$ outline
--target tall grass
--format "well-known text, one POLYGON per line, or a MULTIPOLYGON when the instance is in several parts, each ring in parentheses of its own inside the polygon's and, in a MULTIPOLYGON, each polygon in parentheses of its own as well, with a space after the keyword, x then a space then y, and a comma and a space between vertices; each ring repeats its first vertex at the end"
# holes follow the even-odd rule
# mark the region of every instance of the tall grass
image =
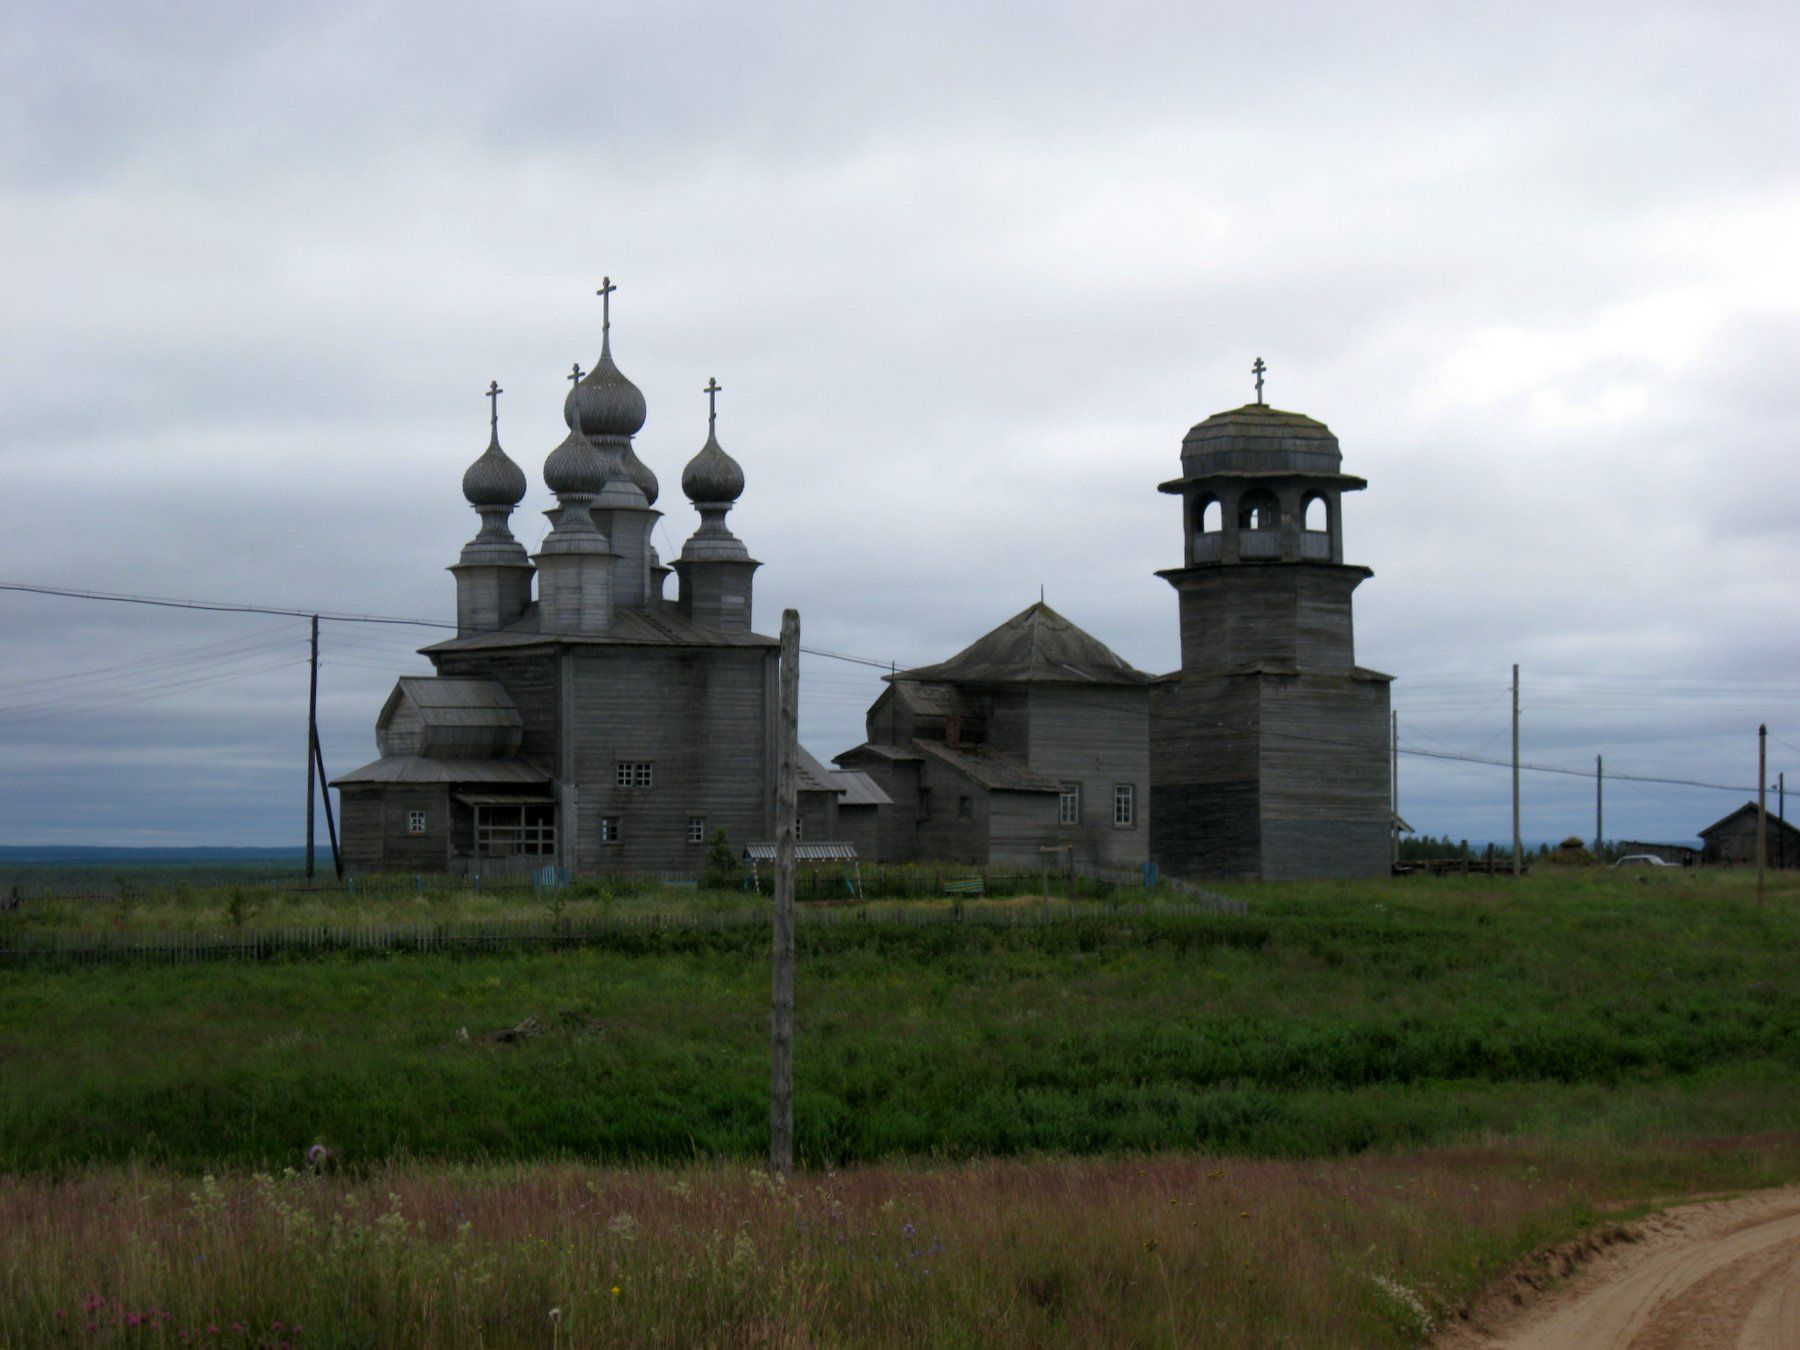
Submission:
POLYGON ((195 1179, 142 1168, 92 1171, 61 1181, 0 1179, 0 1344, 523 1346, 619 1345, 1368 1346, 1417 1344, 1519 1254, 1572 1235, 1609 1205, 1702 1189, 1760 1184, 1800 1176, 1800 1137, 1702 1149, 1657 1146, 1552 1150, 1507 1144, 1306 1164, 1192 1156, 874 1168, 806 1175, 782 1186, 753 1171, 716 1165, 622 1172, 567 1165, 435 1169, 397 1166, 362 1177, 233 1174, 195 1179))
MULTIPOLYGON (((1453 1140, 1483 1129, 1557 1131, 1597 1118, 1624 1134, 1800 1128, 1800 921, 1792 905, 1623 884, 1578 893, 1427 882, 1314 893, 1262 888, 1250 916, 1091 914, 1029 927, 859 922, 801 927, 796 1070, 798 1145, 811 1165, 895 1157, 1204 1148, 1291 1157, 1453 1140)), ((187 967, 20 971, 0 978, 0 1168, 50 1170, 137 1159, 178 1166, 284 1167, 320 1139, 362 1166, 397 1158, 674 1160, 759 1155, 766 1145, 767 953, 757 928, 628 931, 608 946, 522 955, 400 956, 187 967), (530 1020, 539 1034, 500 1043, 490 1034, 530 1020)))

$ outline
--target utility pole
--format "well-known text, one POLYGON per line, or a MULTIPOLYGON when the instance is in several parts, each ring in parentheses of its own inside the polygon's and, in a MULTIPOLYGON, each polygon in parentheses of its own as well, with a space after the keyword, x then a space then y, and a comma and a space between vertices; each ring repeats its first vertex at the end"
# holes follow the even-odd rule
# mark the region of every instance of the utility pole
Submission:
POLYGON ((309 882, 314 878, 315 796, 315 765, 317 757, 317 696, 318 688, 319 616, 315 614, 311 616, 310 641, 310 681, 307 749, 306 757, 307 779, 305 862, 305 873, 309 882))
POLYGON ((1400 827, 1400 815, 1398 809, 1398 744, 1397 711, 1390 711, 1390 804, 1391 868, 1397 866, 1399 861, 1400 827))
POLYGON ((797 811, 797 734, 799 615, 789 608, 783 612, 779 654, 779 730, 776 804, 777 822, 773 925, 770 1164, 772 1173, 785 1178, 793 1169, 792 1052, 794 993, 795 822, 797 811))
POLYGON ((1786 826, 1785 821, 1785 773, 1781 772, 1778 776, 1778 810, 1777 815, 1778 833, 1778 864, 1784 871, 1787 866, 1785 852, 1786 826))
POLYGON ((1594 853, 1597 860, 1603 860, 1603 756, 1596 755, 1596 824, 1594 853))
POLYGON ((1758 795, 1757 838, 1756 842, 1757 863, 1756 901, 1760 908, 1764 903, 1766 844, 1766 746, 1767 732, 1765 724, 1759 726, 1758 795))
POLYGON ((1522 846, 1520 824, 1519 716, 1519 666, 1515 663, 1512 668, 1511 700, 1512 704, 1511 734, 1512 738, 1512 818, 1513 840, 1513 874, 1516 878, 1522 875, 1522 846))

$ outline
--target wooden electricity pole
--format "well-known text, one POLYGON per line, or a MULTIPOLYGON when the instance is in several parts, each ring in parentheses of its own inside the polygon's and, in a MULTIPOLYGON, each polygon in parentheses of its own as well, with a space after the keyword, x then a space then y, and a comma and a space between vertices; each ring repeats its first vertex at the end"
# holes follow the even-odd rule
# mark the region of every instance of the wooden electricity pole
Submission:
POLYGON ((314 848, 315 824, 315 765, 317 757, 317 699, 318 685, 319 615, 311 615, 309 713, 306 757, 307 781, 305 858, 305 874, 309 882, 313 879, 315 868, 314 848))
POLYGON ((1766 844, 1766 747, 1767 732, 1766 725, 1759 725, 1757 837, 1756 841, 1757 865, 1756 902, 1760 908, 1764 903, 1766 844))
POLYGON ((1400 815, 1398 809, 1398 744, 1397 711, 1390 711, 1390 833, 1391 839, 1390 862, 1391 868, 1397 866, 1399 861, 1400 829, 1400 815))
POLYGON ((1516 878, 1522 875, 1522 848, 1520 822, 1519 718, 1519 666, 1515 663, 1512 668, 1511 700, 1512 704, 1512 818, 1513 840, 1513 874, 1516 878))
POLYGON ((1603 756, 1596 755, 1596 826, 1594 852, 1597 860, 1602 860, 1604 831, 1603 830, 1603 756))
POLYGON ((792 1054, 794 999, 795 824, 797 812, 797 733, 799 617, 794 609, 783 612, 779 654, 779 718, 776 805, 777 820, 773 926, 770 1167, 775 1175, 788 1176, 793 1168, 792 1054))

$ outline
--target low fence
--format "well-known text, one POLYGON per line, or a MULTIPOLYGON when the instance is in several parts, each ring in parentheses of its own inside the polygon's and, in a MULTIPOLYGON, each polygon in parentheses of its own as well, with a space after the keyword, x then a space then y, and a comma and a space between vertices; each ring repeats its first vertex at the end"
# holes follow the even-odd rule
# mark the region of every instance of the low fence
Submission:
MULTIPOLYGON (((399 925, 329 925, 218 932, 17 935, 0 942, 0 966, 36 963, 87 965, 135 962, 174 964, 346 953, 465 953, 606 945, 652 933, 740 932, 771 927, 769 911, 759 909, 703 915, 590 916, 578 919, 491 921, 475 924, 399 925)), ((1045 927, 1098 918, 1120 923, 1153 918, 1247 914, 1246 903, 1222 897, 1196 896, 1179 902, 1097 903, 966 908, 960 904, 947 907, 879 909, 804 908, 797 912, 797 927, 881 925, 908 927, 959 925, 1002 928, 1045 927)))

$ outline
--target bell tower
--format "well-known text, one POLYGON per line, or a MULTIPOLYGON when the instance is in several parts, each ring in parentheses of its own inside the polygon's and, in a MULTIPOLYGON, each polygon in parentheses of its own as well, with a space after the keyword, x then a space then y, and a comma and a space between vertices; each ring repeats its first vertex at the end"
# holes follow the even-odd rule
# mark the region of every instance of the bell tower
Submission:
POLYGON ((1178 592, 1182 669, 1158 686, 1151 760, 1151 851, 1159 864, 1176 875, 1286 878, 1384 875, 1389 870, 1391 818, 1388 745, 1389 677, 1355 666, 1351 596, 1371 570, 1343 562, 1342 500, 1367 482, 1342 472, 1338 440, 1322 422, 1262 402, 1264 362, 1255 362, 1257 402, 1204 419, 1183 438, 1180 477, 1158 487, 1182 500, 1183 566, 1158 573, 1178 592))

